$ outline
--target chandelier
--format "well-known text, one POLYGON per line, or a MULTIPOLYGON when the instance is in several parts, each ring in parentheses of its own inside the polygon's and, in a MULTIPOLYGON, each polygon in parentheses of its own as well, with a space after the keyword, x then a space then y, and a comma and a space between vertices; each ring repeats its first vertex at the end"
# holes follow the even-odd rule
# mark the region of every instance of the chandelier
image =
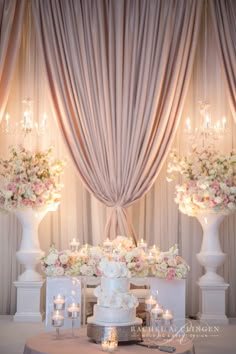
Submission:
POLYGON ((33 101, 29 98, 22 100, 23 108, 23 116, 19 121, 15 122, 10 119, 10 116, 7 112, 2 123, 2 132, 5 134, 19 135, 22 134, 26 136, 31 133, 37 136, 41 136, 45 134, 48 127, 48 121, 46 113, 43 113, 42 118, 35 120, 33 112, 33 101))
POLYGON ((200 121, 200 125, 194 128, 192 126, 190 117, 187 117, 184 131, 188 138, 191 144, 196 143, 201 146, 214 145, 221 139, 224 137, 227 132, 227 121, 224 115, 221 120, 217 120, 216 122, 212 122, 210 111, 210 104, 204 101, 199 101, 199 110, 201 118, 200 121))

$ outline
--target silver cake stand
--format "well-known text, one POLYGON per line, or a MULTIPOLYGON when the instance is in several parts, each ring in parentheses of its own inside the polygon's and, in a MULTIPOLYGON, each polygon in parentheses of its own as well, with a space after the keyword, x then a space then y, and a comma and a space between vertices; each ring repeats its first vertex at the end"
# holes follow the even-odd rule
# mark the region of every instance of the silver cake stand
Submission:
POLYGON ((126 324, 122 324, 118 325, 114 323, 104 324, 101 322, 96 322, 93 317, 89 317, 87 321, 87 336, 93 340, 98 343, 102 341, 102 340, 106 340, 109 336, 109 334, 115 327, 117 331, 118 342, 136 342, 142 340, 142 319, 137 318, 133 323, 126 324))

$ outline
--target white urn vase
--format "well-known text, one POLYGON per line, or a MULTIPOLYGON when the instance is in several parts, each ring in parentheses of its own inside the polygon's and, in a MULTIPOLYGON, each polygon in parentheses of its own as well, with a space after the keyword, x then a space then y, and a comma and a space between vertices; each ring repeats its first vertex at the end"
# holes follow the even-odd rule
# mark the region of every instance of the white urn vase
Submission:
POLYGON ((219 239, 219 226, 224 219, 225 215, 221 213, 211 213, 207 214, 201 214, 196 217, 200 223, 202 227, 203 233, 203 238, 200 252, 197 254, 197 258, 201 265, 205 267, 206 272, 199 280, 199 285, 209 284, 224 283, 224 279, 217 273, 217 268, 222 265, 225 259, 226 255, 222 251, 219 239))
POLYGON ((22 226, 22 238, 20 248, 16 253, 17 260, 25 266, 25 271, 18 277, 18 281, 38 281, 42 280, 42 276, 36 271, 36 266, 39 262, 44 253, 40 248, 39 241, 38 232, 38 228, 40 223, 48 211, 56 211, 58 204, 49 204, 42 207, 34 208, 30 207, 26 207, 21 209, 16 209, 12 212, 16 215, 22 226))

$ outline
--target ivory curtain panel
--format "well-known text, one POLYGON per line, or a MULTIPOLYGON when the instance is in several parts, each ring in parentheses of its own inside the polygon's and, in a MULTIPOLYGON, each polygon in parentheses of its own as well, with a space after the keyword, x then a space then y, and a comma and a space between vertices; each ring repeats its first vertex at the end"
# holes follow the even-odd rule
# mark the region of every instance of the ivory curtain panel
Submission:
POLYGON ((229 99, 229 102, 235 122, 236 122, 236 4, 235 0, 229 0, 225 1, 219 0, 210 0, 210 6, 212 18, 215 30, 217 45, 218 43, 218 51, 225 80, 229 99))
POLYGON ((49 1, 34 0, 32 4, 38 37, 44 58, 54 110, 65 140, 78 170, 87 188, 102 202, 113 209, 106 228, 106 235, 113 236, 120 232, 127 235, 134 235, 133 229, 130 223, 125 209, 141 197, 150 189, 164 161, 176 131, 191 73, 201 16, 202 1, 158 1, 154 0, 140 1, 91 1, 87 0, 49 1))
POLYGON ((24 15, 25 1, 23 0, 19 1, 15 0, 1 0, 0 3, 0 121, 1 121, 6 105, 10 88, 11 79, 14 71, 17 54, 19 50, 21 40, 23 16, 24 15))

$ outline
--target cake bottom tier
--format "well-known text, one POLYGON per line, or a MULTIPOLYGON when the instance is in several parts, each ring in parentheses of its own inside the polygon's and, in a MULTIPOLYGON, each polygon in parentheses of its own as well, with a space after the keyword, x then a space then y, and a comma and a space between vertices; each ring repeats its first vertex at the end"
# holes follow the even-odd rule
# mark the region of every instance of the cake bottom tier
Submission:
POLYGON ((103 307, 96 304, 95 306, 94 304, 94 319, 96 322, 107 323, 115 323, 119 324, 126 323, 131 323, 135 322, 136 316, 136 308, 127 309, 111 308, 103 307))

